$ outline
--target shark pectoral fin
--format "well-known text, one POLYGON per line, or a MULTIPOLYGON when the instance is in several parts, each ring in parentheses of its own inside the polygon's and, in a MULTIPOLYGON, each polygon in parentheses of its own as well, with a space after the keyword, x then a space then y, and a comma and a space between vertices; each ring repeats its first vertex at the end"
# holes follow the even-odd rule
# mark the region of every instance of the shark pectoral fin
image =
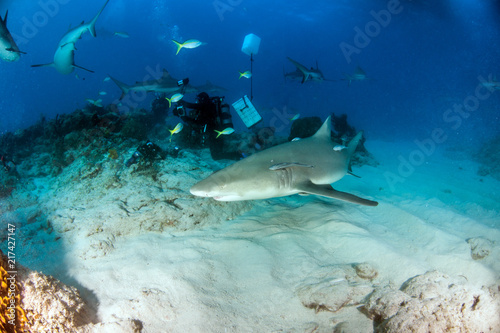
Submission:
POLYGON ((378 202, 365 199, 359 197, 349 193, 338 191, 334 189, 329 185, 318 185, 311 183, 304 183, 296 187, 299 191, 303 192, 332 198, 362 205, 369 206, 377 206, 378 202))
POLYGON ((83 67, 79 66, 75 64, 73 64, 73 67, 81 69, 89 72, 94 73, 94 71, 87 69, 83 67))
POLYGON ((274 171, 283 169, 296 166, 299 167, 313 168, 315 166, 306 164, 293 162, 283 162, 285 163, 281 163, 275 164, 269 167, 269 171, 270 170, 274 171))
POLYGON ((350 170, 346 173, 349 175, 353 176, 357 178, 361 178, 362 177, 355 174, 350 170))
POLYGON ((18 50, 16 50, 11 47, 5 49, 8 50, 6 51, 13 52, 21 54, 26 54, 28 53, 18 50))
POLYGON ((47 64, 39 64, 31 65, 31 67, 53 67, 55 66, 54 63, 49 63, 47 64))

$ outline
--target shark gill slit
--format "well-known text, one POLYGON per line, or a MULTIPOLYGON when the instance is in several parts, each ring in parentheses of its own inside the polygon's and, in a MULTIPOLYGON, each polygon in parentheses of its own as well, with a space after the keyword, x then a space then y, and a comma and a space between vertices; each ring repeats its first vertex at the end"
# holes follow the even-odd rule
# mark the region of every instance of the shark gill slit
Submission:
POLYGON ((285 169, 278 170, 278 185, 280 189, 290 189, 293 183, 293 173, 292 168, 283 168, 285 169))

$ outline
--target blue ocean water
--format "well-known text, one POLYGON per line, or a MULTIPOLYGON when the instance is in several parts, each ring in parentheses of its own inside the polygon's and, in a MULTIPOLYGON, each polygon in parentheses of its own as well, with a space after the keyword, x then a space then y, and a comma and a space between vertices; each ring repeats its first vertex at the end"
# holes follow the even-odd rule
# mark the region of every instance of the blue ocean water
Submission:
MULTIPOLYGON (((96 23, 97 39, 86 33, 76 46, 75 63, 96 72, 92 74, 77 68, 71 75, 62 75, 52 68, 31 68, 30 65, 51 62, 58 42, 68 28, 90 20, 104 4, 102 0, 81 1, 77 0, 5 1, 0 2, 1 16, 9 9, 8 26, 21 50, 27 53, 17 63, 0 62, 0 116, 0 132, 13 131, 35 124, 43 115, 50 119, 58 114, 69 113, 86 105, 85 99, 103 98, 103 104, 116 103, 121 91, 110 81, 102 81, 109 74, 128 84, 148 78, 165 67, 175 78, 189 77, 192 84, 201 85, 208 81, 227 88, 226 100, 231 103, 250 91, 250 80, 238 79, 238 71, 249 70, 251 59, 240 50, 245 36, 252 32, 262 39, 258 54, 254 57, 253 80, 254 103, 268 124, 273 116, 273 108, 307 116, 325 117, 332 112, 337 114, 346 113, 351 123, 359 129, 364 129, 368 137, 411 140, 429 137, 435 128, 441 128, 457 143, 477 144, 491 138, 499 129, 499 93, 491 92, 479 99, 475 97, 481 78, 492 80, 498 72, 498 59, 500 51, 499 1, 366 1, 252 1, 244 0, 184 1, 138 1, 111 0, 96 23), (290 57, 309 67, 319 66, 325 77, 335 82, 285 82, 282 73, 296 70, 286 57, 290 57), (194 49, 184 49, 176 56, 176 47, 171 39, 185 40, 195 38, 208 44, 194 49), (341 79, 344 73, 353 73, 357 66, 362 67, 370 79, 349 85, 341 79), (455 106, 465 104, 466 112, 453 111, 455 106), (116 37, 115 32, 126 32, 130 38, 116 37), (108 95, 98 96, 99 91, 105 91, 108 95)), ((136 106, 149 109, 154 95, 150 94, 136 106)), ((236 129, 245 129, 241 122, 235 120, 236 129)))

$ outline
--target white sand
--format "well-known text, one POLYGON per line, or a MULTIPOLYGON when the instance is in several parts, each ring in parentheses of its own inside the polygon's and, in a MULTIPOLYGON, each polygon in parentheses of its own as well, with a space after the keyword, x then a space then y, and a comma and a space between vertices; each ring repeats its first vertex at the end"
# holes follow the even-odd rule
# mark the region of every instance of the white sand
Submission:
MULTIPOLYGON (((154 180, 150 174, 125 170, 119 179, 113 176, 127 155, 116 161, 103 156, 99 175, 81 180, 93 172, 95 165, 87 165, 83 157, 77 160, 54 181, 49 177, 31 180, 30 194, 14 192, 15 200, 24 200, 25 204, 2 210, 4 220, 12 222, 29 221, 20 227, 23 246, 18 249, 18 258, 22 264, 78 286, 84 298, 96 300, 99 319, 102 323, 86 327, 93 332, 133 332, 129 320, 140 320, 144 332, 219 332, 330 331, 342 321, 346 331, 373 332, 373 322, 359 307, 376 287, 392 286, 397 289, 410 278, 436 270, 472 291, 500 284, 500 183, 492 178, 476 175, 477 165, 471 161, 449 159, 439 150, 402 183, 391 189, 384 176, 387 171, 397 174, 398 160, 395 151, 407 157, 414 147, 411 143, 368 142, 367 147, 381 164, 377 167, 354 167, 354 172, 363 178, 345 177, 334 188, 380 201, 379 207, 366 207, 323 198, 298 196, 254 202, 221 203, 212 200, 192 197, 188 192, 189 187, 222 164, 209 161, 208 153, 186 152, 181 159, 157 162, 159 172, 154 180), (487 238, 492 244, 489 255, 480 260, 473 260, 468 238, 487 238), (368 263, 379 273, 374 280, 360 279, 353 268, 357 263, 368 263), (314 304, 325 306, 316 313, 314 304)), ((492 322, 492 332, 500 332, 500 318, 484 318, 492 322)))

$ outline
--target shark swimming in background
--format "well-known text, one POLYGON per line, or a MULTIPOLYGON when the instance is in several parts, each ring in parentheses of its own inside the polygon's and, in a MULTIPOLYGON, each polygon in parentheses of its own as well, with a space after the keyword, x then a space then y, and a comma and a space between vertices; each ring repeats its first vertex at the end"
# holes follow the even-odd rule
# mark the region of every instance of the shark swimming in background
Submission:
POLYGON ((18 61, 20 57, 20 54, 25 54, 25 52, 20 51, 12 36, 7 27, 7 22, 8 12, 7 10, 3 20, 0 16, 0 59, 5 61, 10 62, 18 61))
POLYGON ((76 49, 76 43, 86 31, 89 31, 92 36, 96 37, 95 23, 110 0, 107 0, 101 9, 91 21, 87 23, 82 22, 80 25, 70 30, 63 36, 58 45, 52 63, 32 65, 32 67, 53 67, 60 73, 66 75, 72 73, 76 67, 90 72, 94 72, 78 65, 74 64, 74 52, 76 49))
POLYGON ((332 81, 330 80, 326 80, 323 75, 319 69, 318 64, 316 69, 313 68, 309 69, 301 64, 297 62, 289 57, 286 58, 296 67, 296 71, 284 74, 285 78, 297 79, 301 79, 301 83, 308 81, 332 81))
POLYGON ((311 137, 282 144, 254 154, 231 165, 213 174, 191 187, 190 192, 194 195, 204 197, 210 197, 220 201, 233 201, 263 199, 287 196, 295 194, 311 194, 323 196, 368 206, 377 206, 378 202, 361 198, 352 194, 338 191, 332 188, 331 184, 341 179, 348 173, 350 160, 362 136, 362 132, 358 133, 349 143, 347 147, 337 145, 331 141, 331 120, 329 116, 320 129, 311 137))
POLYGON ((152 80, 140 82, 137 82, 133 85, 128 85, 110 76, 111 80, 121 89, 122 93, 120 100, 126 95, 130 92, 149 92, 164 93, 170 95, 177 93, 185 94, 198 92, 197 89, 187 84, 186 80, 178 80, 172 77, 167 70, 164 69, 162 77, 157 80, 152 80))
POLYGON ((348 85, 350 86, 351 82, 354 81, 363 81, 369 79, 369 77, 367 77, 366 72, 359 66, 357 66, 357 67, 353 74, 350 74, 344 73, 344 78, 341 80, 345 80, 348 81, 348 85))
POLYGON ((487 81, 485 81, 481 82, 482 85, 487 88, 495 90, 500 90, 500 83, 495 77, 493 78, 491 80, 491 78, 487 81))
POLYGON ((207 80, 205 85, 197 86, 193 87, 199 92, 213 93, 216 92, 226 92, 228 91, 226 88, 212 84, 209 80, 207 80))

